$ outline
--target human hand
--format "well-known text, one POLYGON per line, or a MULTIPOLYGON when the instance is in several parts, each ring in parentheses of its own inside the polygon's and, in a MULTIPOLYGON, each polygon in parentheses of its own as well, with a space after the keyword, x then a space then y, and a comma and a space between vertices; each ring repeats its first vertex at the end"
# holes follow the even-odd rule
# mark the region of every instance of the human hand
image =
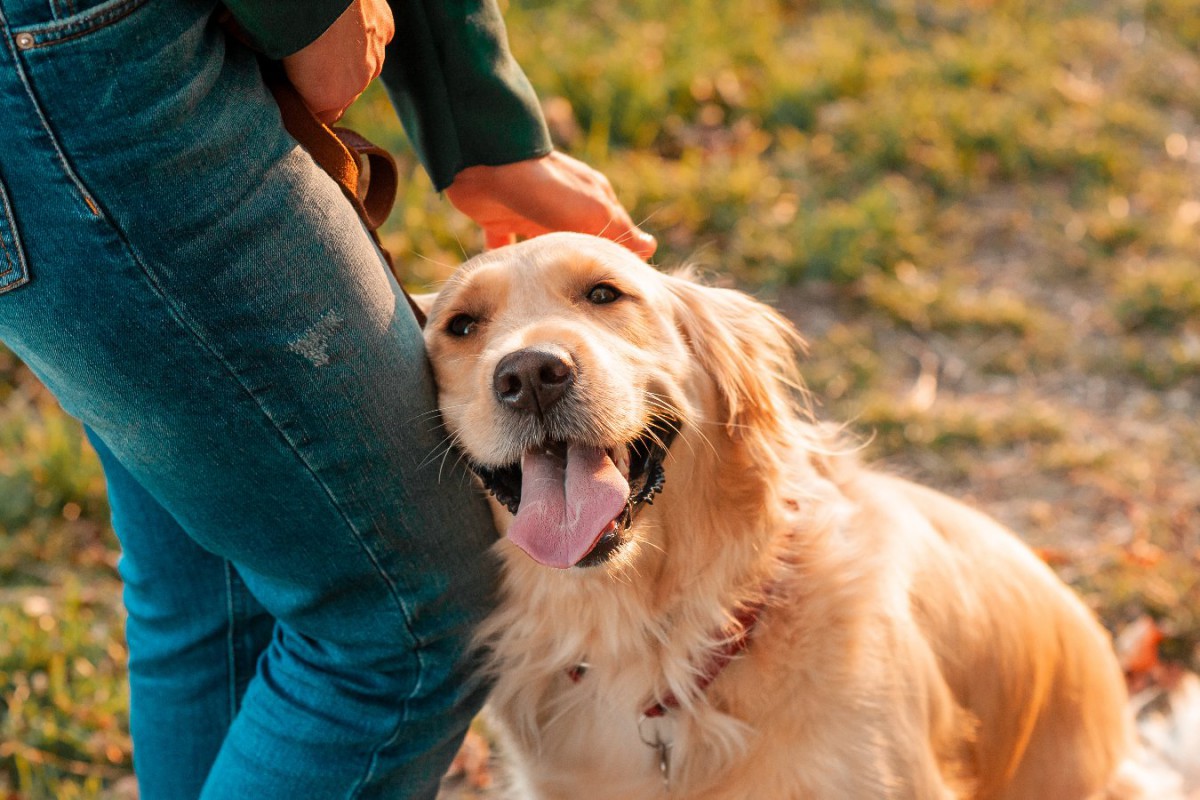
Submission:
POLYGON ((530 237, 555 231, 572 231, 599 235, 623 245, 643 259, 648 259, 658 247, 654 237, 642 231, 635 225, 615 194, 607 177, 581 162, 557 151, 545 156, 500 166, 475 166, 463 169, 445 191, 451 203, 483 228, 487 247, 492 248, 513 242, 517 236, 530 237))
POLYGON ((381 72, 384 61, 384 52, 395 31, 392 13, 386 0, 355 0, 323 34, 304 48, 282 59, 284 70, 293 85, 311 111, 325 124, 333 124, 381 72))

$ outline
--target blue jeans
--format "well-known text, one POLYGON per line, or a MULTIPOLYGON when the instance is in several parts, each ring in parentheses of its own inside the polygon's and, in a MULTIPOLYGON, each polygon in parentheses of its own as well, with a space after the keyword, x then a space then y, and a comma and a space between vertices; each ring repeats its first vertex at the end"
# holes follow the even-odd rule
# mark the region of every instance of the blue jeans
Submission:
POLYGON ((485 506, 446 450, 418 328, 347 201, 284 131, 251 53, 226 39, 212 21, 215 0, 0 0, 0 336, 88 429, 104 464, 123 557, 135 759, 143 798, 430 798, 484 692, 468 677, 467 636, 492 599, 497 568, 485 553, 494 535, 485 506))

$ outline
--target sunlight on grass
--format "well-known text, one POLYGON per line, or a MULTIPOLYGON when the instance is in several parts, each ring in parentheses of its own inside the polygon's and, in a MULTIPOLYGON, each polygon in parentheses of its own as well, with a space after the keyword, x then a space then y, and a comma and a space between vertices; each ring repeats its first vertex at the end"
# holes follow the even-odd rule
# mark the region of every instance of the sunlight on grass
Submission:
MULTIPOLYGON (((813 346, 804 370, 827 418, 850 420, 871 459, 972 500, 1059 555, 1054 564, 1115 629, 1145 610, 1163 622, 1167 657, 1194 664, 1200 633, 1200 534, 1194 524, 1200 501, 1200 64, 1200 19, 1193 0, 1095 1, 1061 4, 998 0, 904 0, 693 2, 658 0, 512 0, 506 10, 513 48, 540 93, 558 146, 602 168, 637 219, 661 241, 656 262, 668 268, 688 261, 777 303, 800 326, 813 346)), ((130 771, 117 557, 98 465, 80 433, 10 354, 0 351, 0 717, 0 796, 32 800, 104 797, 130 771)), ((431 190, 380 91, 375 87, 352 109, 347 122, 400 154, 402 195, 382 235, 412 285, 434 285, 483 244, 477 230, 431 190)))

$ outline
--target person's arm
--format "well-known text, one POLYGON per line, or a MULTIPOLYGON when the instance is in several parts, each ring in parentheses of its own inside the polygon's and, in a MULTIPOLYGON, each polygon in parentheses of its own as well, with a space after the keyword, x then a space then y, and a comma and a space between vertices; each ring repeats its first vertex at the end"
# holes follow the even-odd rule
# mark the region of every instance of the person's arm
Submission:
POLYGON ((373 78, 381 75, 417 153, 435 185, 460 210, 482 226, 489 247, 559 229, 602 235, 625 245, 642 257, 651 256, 657 243, 634 225, 603 174, 572 158, 553 150, 535 93, 509 51, 503 21, 493 0, 389 0, 353 0, 308 0, 304 14, 278 12, 269 0, 233 0, 229 9, 247 37, 269 54, 280 54, 288 77, 311 110, 324 122, 333 124, 373 78), (322 32, 318 27, 341 5, 342 10, 322 32), (294 52, 286 52, 311 35, 316 37, 294 52))
POLYGON ((278 60, 290 81, 313 114, 325 124, 332 125, 379 74, 383 65, 386 45, 394 35, 393 17, 387 0, 304 0, 300 2, 279 3, 272 0, 227 0, 228 15, 221 21, 236 37, 270 59, 278 60))
POLYGON ((276 0, 226 0, 225 4, 248 42, 269 58, 283 61, 293 82, 317 116, 346 108, 374 75, 367 74, 361 85, 338 87, 335 74, 356 64, 374 41, 392 39, 382 63, 381 76, 416 151, 439 192, 448 187, 460 170, 470 166, 507 164, 548 154, 552 147, 535 93, 509 52, 502 17, 492 0, 390 0, 395 37, 391 37, 392 21, 387 21, 387 37, 374 36, 371 27, 384 27, 379 18, 388 12, 384 0, 353 3, 349 0, 305 0, 283 3, 276 0), (337 21, 347 29, 343 35, 332 28, 337 21), (343 96, 327 99, 340 91, 343 96))
POLYGON ((462 169, 477 165, 496 166, 546 155, 553 149, 535 92, 509 51, 503 19, 492 0, 391 0, 398 34, 389 46, 381 78, 420 159, 438 191, 446 189, 462 169))
POLYGON ((351 0, 303 0, 299 2, 279 2, 275 0, 226 0, 224 4, 236 21, 240 30, 255 48, 269 58, 277 60, 297 52, 320 37, 351 4, 351 0))
POLYGON ((535 92, 509 51, 504 23, 494 0, 391 0, 397 33, 388 50, 381 76, 418 156, 435 185, 460 210, 482 226, 489 248, 504 244, 519 236, 534 236, 558 229, 605 235, 647 258, 655 251, 655 240, 635 226, 603 175, 565 154, 554 152, 535 92))

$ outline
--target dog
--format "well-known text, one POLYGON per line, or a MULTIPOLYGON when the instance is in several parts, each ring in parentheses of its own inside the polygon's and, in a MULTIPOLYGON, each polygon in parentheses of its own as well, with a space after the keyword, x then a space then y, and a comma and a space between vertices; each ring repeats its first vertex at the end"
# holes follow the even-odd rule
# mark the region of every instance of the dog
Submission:
POLYGON ((1107 635, 1080 600, 1001 524, 937 492, 863 466, 839 428, 813 421, 796 368, 801 337, 782 316, 741 292, 700 285, 685 274, 665 275, 608 240, 577 234, 551 234, 482 254, 461 266, 427 305, 425 336, 446 431, 489 494, 500 538, 495 547, 503 566, 501 597, 478 634, 495 684, 489 706, 518 798, 845 800, 892 798, 1000 800, 1078 800, 1137 796, 1119 774, 1130 736, 1124 683, 1107 635))

